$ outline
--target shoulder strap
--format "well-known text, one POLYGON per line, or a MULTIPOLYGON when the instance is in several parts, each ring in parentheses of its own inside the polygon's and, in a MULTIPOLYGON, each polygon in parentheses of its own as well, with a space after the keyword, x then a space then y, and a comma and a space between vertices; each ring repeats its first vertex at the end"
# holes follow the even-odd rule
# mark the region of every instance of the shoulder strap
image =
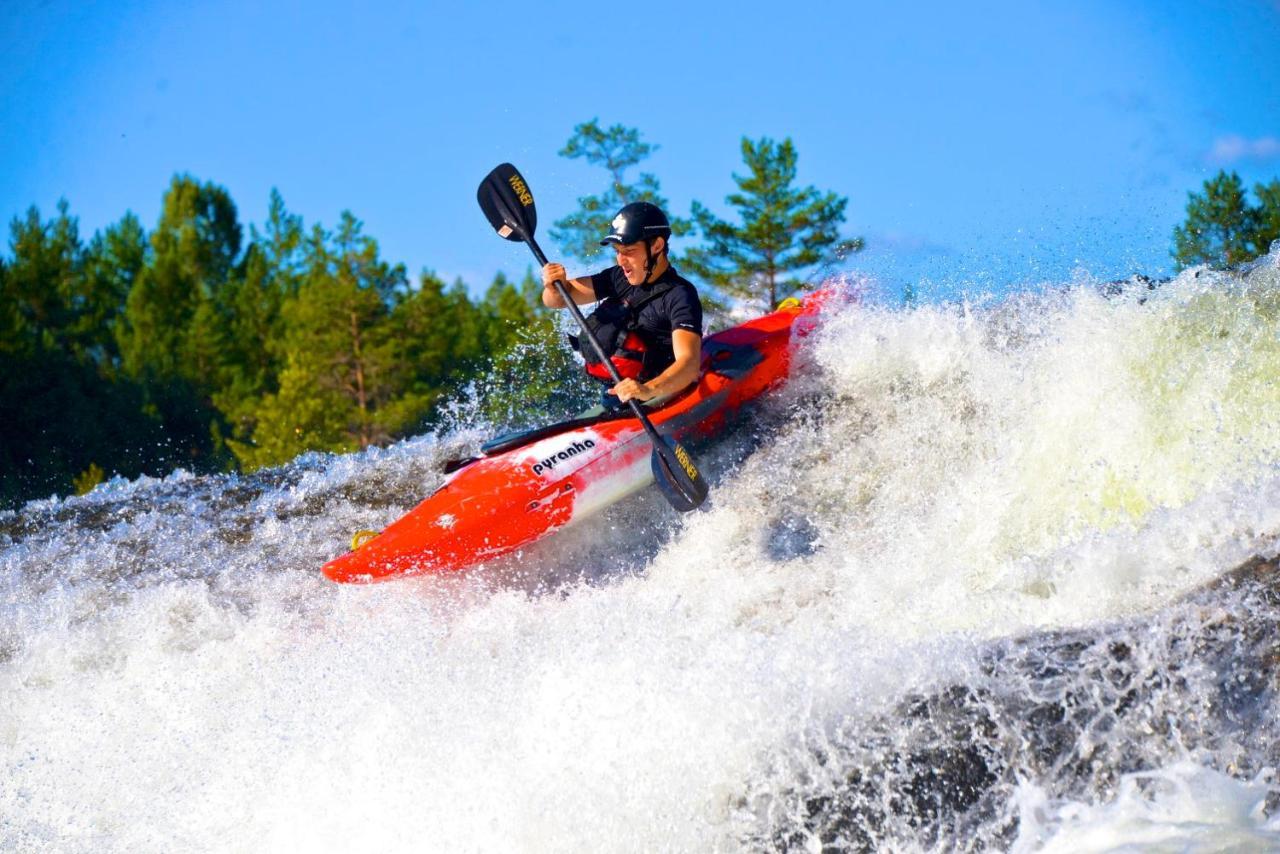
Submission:
POLYGON ((669 282, 655 289, 633 304, 625 301, 629 309, 633 316, 638 316, 640 310, 648 303, 662 296, 677 286, 677 282, 669 282))

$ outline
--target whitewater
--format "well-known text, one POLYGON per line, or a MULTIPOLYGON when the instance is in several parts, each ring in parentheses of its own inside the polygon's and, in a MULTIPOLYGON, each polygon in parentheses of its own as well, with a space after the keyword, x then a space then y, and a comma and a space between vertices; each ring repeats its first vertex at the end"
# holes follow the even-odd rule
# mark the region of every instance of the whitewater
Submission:
POLYGON ((1085 278, 987 302, 893 308, 867 300, 832 307, 799 346, 792 382, 750 409, 727 439, 696 449, 713 490, 704 510, 680 517, 651 489, 519 553, 466 574, 359 587, 331 585, 317 571, 359 529, 385 527, 437 486, 443 461, 472 452, 493 428, 477 422, 351 456, 310 455, 256 475, 114 480, 81 497, 40 501, 0 515, 0 849, 8 851, 694 851, 781 850, 1280 851, 1280 566, 1280 249, 1241 272, 1186 271, 1167 284, 1112 287, 1085 278))

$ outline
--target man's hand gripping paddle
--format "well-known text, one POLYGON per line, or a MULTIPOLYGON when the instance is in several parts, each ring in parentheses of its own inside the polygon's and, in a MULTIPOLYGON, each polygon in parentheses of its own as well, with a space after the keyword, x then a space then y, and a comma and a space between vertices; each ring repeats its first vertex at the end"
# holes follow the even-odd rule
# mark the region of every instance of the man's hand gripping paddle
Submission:
MULTIPOLYGON (((505 163, 495 168, 480 185, 477 195, 480 206, 493 227, 505 239, 526 243, 540 264, 544 266, 549 262, 535 240, 536 210, 530 188, 513 165, 505 163)), ((656 480, 670 504, 678 511, 686 512, 697 508, 706 498, 709 488, 691 456, 681 444, 658 433, 636 399, 627 402, 653 442, 652 466, 656 480)), ((622 381, 616 369, 588 328, 581 311, 570 296, 564 282, 556 280, 555 287, 583 332, 582 339, 588 343, 597 358, 608 370, 615 384, 622 381)))

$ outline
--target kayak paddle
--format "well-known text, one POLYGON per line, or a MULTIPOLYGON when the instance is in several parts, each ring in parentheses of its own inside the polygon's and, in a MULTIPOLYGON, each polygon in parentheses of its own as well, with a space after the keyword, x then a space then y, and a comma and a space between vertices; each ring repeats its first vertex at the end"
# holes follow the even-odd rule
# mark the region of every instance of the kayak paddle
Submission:
MULTIPOLYGON (((504 162, 490 172, 480 185, 477 195, 480 206, 491 224, 500 236, 509 240, 526 243, 542 267, 549 263, 534 238, 536 223, 536 210, 529 186, 513 165, 504 162)), ((706 499, 709 487, 687 450, 676 440, 660 435, 636 399, 627 401, 646 431, 653 445, 652 466, 655 478, 667 500, 677 511, 686 512, 695 509, 706 499)), ((556 280, 554 286, 583 332, 582 339, 588 342, 596 357, 607 369, 615 384, 623 380, 589 329, 580 309, 570 296, 564 282, 556 280)))

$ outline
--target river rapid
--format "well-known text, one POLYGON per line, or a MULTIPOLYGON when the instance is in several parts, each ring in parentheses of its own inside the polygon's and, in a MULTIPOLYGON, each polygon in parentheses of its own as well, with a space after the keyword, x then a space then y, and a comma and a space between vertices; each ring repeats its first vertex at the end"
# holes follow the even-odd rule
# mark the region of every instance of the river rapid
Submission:
POLYGON ((255 475, 110 481, 84 497, 40 501, 0 515, 0 849, 22 851, 601 851, 824 850, 1203 851, 1280 849, 1280 573, 1280 250, 1240 273, 1191 270, 1158 287, 1071 282, 978 305, 886 307, 864 302, 832 307, 798 349, 794 381, 747 412, 729 438, 697 450, 714 490, 703 510, 679 517, 653 488, 517 554, 465 574, 352 588, 327 583, 317 571, 358 529, 384 527, 435 488, 443 460, 474 450, 493 428, 475 423, 356 455, 312 455, 255 475))

